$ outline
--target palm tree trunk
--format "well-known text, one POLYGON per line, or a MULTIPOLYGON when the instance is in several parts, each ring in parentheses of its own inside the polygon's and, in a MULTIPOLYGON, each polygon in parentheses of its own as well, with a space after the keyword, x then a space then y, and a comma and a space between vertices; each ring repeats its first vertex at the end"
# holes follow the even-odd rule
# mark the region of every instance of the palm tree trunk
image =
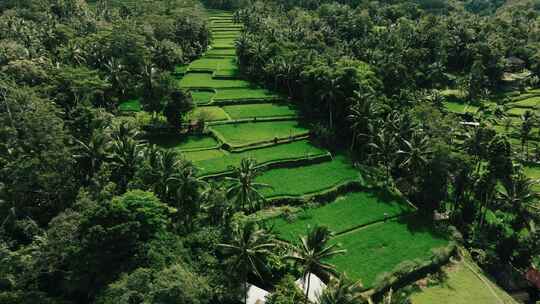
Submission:
POLYGON ((329 106, 329 123, 330 129, 333 129, 333 115, 332 106, 332 102, 330 99, 329 106))

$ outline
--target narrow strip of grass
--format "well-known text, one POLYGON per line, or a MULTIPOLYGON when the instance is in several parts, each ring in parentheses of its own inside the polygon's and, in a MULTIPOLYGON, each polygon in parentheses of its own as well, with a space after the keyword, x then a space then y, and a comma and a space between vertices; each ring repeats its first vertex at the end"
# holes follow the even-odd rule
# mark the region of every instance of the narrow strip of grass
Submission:
POLYGON ((142 108, 139 100, 137 99, 131 99, 120 103, 118 107, 119 110, 125 112, 137 112, 141 111, 142 108))
POLYGON ((180 87, 187 88, 246 88, 251 86, 250 82, 243 80, 221 79, 212 79, 212 73, 187 73, 180 81, 180 87))
POLYGON ((214 106, 201 106, 203 107, 198 107, 194 109, 190 114, 189 112, 188 118, 192 120, 204 119, 206 121, 218 121, 227 120, 230 118, 229 117, 225 111, 220 107, 214 106))
POLYGON ((214 100, 218 101, 225 100, 258 100, 271 99, 275 99, 279 96, 265 89, 247 88, 235 88, 233 89, 222 89, 218 90, 214 100))
POLYGON ((293 215, 294 220, 290 222, 282 217, 278 217, 268 221, 273 226, 275 231, 283 238, 290 241, 295 241, 299 235, 304 235, 309 228, 318 225, 326 225, 332 232, 337 233, 343 232, 349 229, 405 213, 415 210, 402 198, 382 190, 369 192, 358 192, 350 193, 340 197, 332 202, 320 207, 312 208, 301 211, 293 215))
POLYGON ((226 155, 227 154, 223 151, 219 149, 212 149, 210 150, 190 151, 186 152, 182 152, 182 155, 187 159, 194 162, 201 161, 208 159, 216 158, 221 157, 225 157, 226 155))
POLYGON ((188 150, 193 149, 201 149, 217 147, 218 143, 213 137, 209 136, 176 136, 167 135, 163 136, 159 136, 153 137, 150 141, 150 143, 155 144, 161 147, 168 149, 174 149, 178 151, 188 150))
POLYGON ((206 91, 198 90, 190 90, 193 100, 196 104, 205 104, 210 102, 212 98, 215 94, 215 92, 210 90, 206 91))

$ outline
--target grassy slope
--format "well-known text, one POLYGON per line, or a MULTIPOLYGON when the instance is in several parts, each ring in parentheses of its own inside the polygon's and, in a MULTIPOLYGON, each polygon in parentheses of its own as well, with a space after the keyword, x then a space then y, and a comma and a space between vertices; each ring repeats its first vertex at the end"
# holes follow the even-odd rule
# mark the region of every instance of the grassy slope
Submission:
POLYGON ((265 117, 288 116, 292 116, 296 115, 296 111, 292 109, 287 105, 283 105, 267 103, 268 104, 252 104, 240 105, 224 106, 223 109, 234 119, 248 118, 257 117, 265 117))
POLYGON ((164 148, 173 149, 179 151, 193 149, 212 148, 218 146, 218 142, 211 136, 194 136, 182 137, 158 137, 154 138, 149 142, 158 145, 164 148))
POLYGON ((465 263, 471 266, 471 262, 463 261, 444 270, 448 274, 448 278, 443 282, 437 285, 428 287, 419 292, 412 295, 411 300, 413 304, 430 304, 434 303, 447 304, 468 304, 470 303, 481 304, 506 303, 516 303, 512 298, 497 286, 489 282, 487 278, 485 277, 475 269, 475 273, 483 277, 482 281, 465 263), (492 289, 485 285, 489 283, 492 289))

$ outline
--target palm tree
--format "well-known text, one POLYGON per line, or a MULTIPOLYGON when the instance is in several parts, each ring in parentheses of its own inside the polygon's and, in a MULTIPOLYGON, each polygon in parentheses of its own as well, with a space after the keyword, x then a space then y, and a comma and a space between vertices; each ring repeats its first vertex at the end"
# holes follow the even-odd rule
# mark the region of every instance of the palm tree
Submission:
POLYGON ((252 158, 246 158, 241 160, 240 166, 238 168, 234 168, 234 173, 235 177, 228 177, 227 180, 231 182, 231 185, 227 191, 227 196, 235 201, 236 209, 246 210, 247 205, 249 211, 253 211, 259 207, 259 204, 265 201, 264 197, 259 190, 265 188, 270 188, 269 185, 261 183, 256 183, 255 178, 259 174, 256 161, 252 158))
POLYGON ((338 98, 342 95, 341 86, 338 78, 331 78, 323 81, 324 84, 319 92, 320 97, 322 101, 323 101, 327 104, 329 113, 329 126, 331 130, 333 126, 334 106, 338 98))
POLYGON ((396 147, 396 142, 395 135, 385 129, 376 136, 374 141, 368 145, 373 149, 374 155, 383 165, 385 169, 386 184, 390 183, 390 171, 395 158, 397 152, 396 147))
POLYGON ((118 179, 119 186, 121 192, 124 192, 128 183, 132 178, 142 156, 142 143, 130 137, 128 137, 121 139, 113 140, 111 146, 111 151, 110 162, 118 179))
POLYGON ((347 118, 351 124, 350 127, 353 133, 350 150, 354 150, 355 145, 359 139, 365 138, 369 139, 371 136, 370 130, 374 130, 373 121, 379 114, 379 110, 375 102, 375 97, 372 91, 366 92, 355 91, 353 97, 351 98, 352 104, 350 108, 350 113, 347 118))
POLYGON ((191 163, 186 162, 180 169, 173 173, 171 177, 166 180, 167 188, 167 192, 171 193, 172 192, 174 196, 173 203, 177 209, 181 211, 179 216, 183 216, 182 220, 185 227, 187 227, 189 231, 192 231, 195 217, 198 213, 200 209, 201 195, 201 189, 207 185, 205 181, 196 175, 196 168, 191 163))
POLYGON ((338 278, 332 278, 328 286, 318 298, 318 304, 360 304, 364 303, 364 298, 362 294, 363 286, 360 282, 354 282, 348 279, 345 275, 342 275, 338 278))
POLYGON ((334 244, 327 246, 328 241, 330 240, 331 234, 330 230, 326 227, 322 226, 317 226, 308 232, 307 236, 299 236, 299 242, 291 248, 292 250, 291 254, 284 257, 291 260, 302 267, 304 285, 307 281, 305 296, 305 303, 307 304, 310 286, 310 277, 311 273, 316 273, 326 275, 334 275, 337 273, 333 265, 323 261, 337 255, 345 253, 346 251, 337 249, 338 245, 334 244))
POLYGON ((248 283, 247 285, 248 275, 250 272, 262 279, 261 276, 260 270, 264 265, 264 258, 271 254, 271 249, 275 247, 276 245, 271 239, 270 235, 263 230, 258 228, 255 223, 250 222, 241 227, 237 227, 233 231, 232 238, 229 244, 218 244, 218 246, 222 248, 233 257, 230 265, 234 271, 239 271, 244 285, 244 303, 247 303, 248 283))
POLYGON ((529 223, 531 219, 528 215, 533 214, 538 214, 540 210, 537 203, 540 196, 538 192, 534 190, 534 186, 538 184, 540 180, 534 180, 527 177, 522 171, 512 176, 510 181, 503 183, 504 188, 498 190, 499 197, 502 202, 509 204, 510 208, 516 211, 518 215, 522 217, 523 222, 529 223))
POLYGON ((412 136, 410 141, 407 140, 403 140, 404 145, 404 149, 398 151, 397 153, 403 156, 403 160, 400 165, 401 166, 408 169, 412 176, 427 163, 429 157, 432 153, 430 146, 429 138, 425 135, 419 132, 415 132, 412 136))
POLYGON ((75 140, 79 146, 78 152, 75 156, 76 159, 80 159, 87 163, 88 167, 87 175, 86 177, 89 181, 93 176, 99 169, 104 160, 106 159, 107 155, 106 147, 109 139, 101 132, 94 132, 87 143, 80 140, 75 140))

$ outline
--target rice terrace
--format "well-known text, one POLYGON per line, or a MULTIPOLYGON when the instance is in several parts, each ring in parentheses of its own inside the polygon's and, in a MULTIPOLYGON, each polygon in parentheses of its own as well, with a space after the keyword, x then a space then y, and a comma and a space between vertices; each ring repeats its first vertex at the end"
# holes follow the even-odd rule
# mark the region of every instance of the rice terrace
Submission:
POLYGON ((373 1, 221 0, 6 0, 0 3, 0 226, 0 303, 103 304, 143 303, 228 304, 324 304, 535 303, 540 300, 540 22, 540 5, 534 1, 424 0, 373 1))

